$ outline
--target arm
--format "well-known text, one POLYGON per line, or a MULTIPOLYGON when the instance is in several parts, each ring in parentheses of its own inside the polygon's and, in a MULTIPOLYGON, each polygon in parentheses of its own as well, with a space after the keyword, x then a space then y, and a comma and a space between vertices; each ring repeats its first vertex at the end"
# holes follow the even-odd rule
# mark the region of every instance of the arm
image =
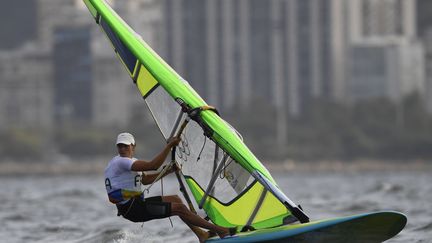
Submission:
POLYGON ((149 174, 144 174, 144 171, 141 179, 141 181, 143 185, 148 185, 154 182, 157 177, 159 176, 160 172, 159 173, 149 174))
MULTIPOLYGON (((141 180, 142 184, 147 185, 148 185, 154 182, 159 176, 162 172, 161 170, 161 172, 149 174, 147 174, 143 172, 142 178, 141 180)), ((178 169, 176 165, 175 168, 170 168, 166 171, 164 172, 166 173, 159 178, 160 179, 173 172, 178 169)))
POLYGON ((154 158, 151 161, 137 160, 132 164, 131 170, 134 171, 142 171, 157 170, 163 163, 171 150, 172 147, 177 146, 180 141, 180 138, 172 138, 168 143, 162 151, 154 158))

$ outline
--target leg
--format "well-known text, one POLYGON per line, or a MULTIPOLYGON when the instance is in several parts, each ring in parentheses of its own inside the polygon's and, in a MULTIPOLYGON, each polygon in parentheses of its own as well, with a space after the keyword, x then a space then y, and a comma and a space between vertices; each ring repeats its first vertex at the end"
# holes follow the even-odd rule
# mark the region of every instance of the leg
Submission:
POLYGON ((200 227, 208 229, 216 233, 221 237, 227 236, 230 232, 228 228, 223 227, 212 224, 190 211, 187 207, 177 195, 173 195, 171 196, 163 196, 162 199, 165 202, 171 202, 171 214, 178 216, 186 223, 197 236, 201 242, 208 238, 208 233, 199 228, 200 227))
MULTIPOLYGON (((204 242, 209 236, 209 234, 200 228, 191 224, 187 222, 186 222, 182 219, 195 234, 198 238, 200 242, 204 242)), ((176 204, 181 204, 183 203, 181 199, 176 195, 171 195, 173 196, 164 196, 162 200, 167 202, 171 202, 171 205, 176 204)), ((173 211, 173 205, 171 209, 173 211)), ((171 214, 175 215, 173 213, 171 214)))

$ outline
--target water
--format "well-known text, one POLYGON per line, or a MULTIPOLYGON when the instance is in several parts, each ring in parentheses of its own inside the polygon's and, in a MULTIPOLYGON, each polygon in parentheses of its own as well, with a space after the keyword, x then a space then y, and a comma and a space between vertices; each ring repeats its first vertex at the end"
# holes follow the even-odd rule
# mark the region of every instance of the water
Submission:
MULTIPOLYGON (((0 193, 0 217, 1 221, 0 234, 0 242, 119 242, 196 242, 196 238, 180 220, 172 217, 173 228, 168 219, 157 220, 140 224, 135 224, 116 216, 115 207, 107 202, 102 175, 48 176, 20 176, 0 176, 1 189, 0 193)), ((364 173, 308 172, 272 173, 289 198, 300 204, 312 219, 319 219, 380 210, 396 210, 404 213, 409 217, 407 226, 400 235, 387 242, 432 242, 432 177, 429 172, 368 172, 364 173)), ((178 193, 174 178, 164 179, 164 194, 178 193)), ((155 185, 154 194, 160 193, 160 185, 155 185)))

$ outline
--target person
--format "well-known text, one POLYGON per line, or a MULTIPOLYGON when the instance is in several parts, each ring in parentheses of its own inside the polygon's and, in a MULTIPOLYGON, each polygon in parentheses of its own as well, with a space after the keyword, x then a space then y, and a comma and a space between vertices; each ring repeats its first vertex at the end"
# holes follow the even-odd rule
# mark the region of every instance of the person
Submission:
MULTIPOLYGON (((149 197, 145 199, 144 194, 141 190, 141 184, 147 185, 153 183, 158 177, 161 172, 157 173, 145 173, 148 171, 153 171, 159 169, 173 147, 178 145, 181 139, 175 137, 169 140, 167 144, 159 154, 150 161, 140 160, 134 158, 134 154, 136 146, 135 140, 132 134, 128 133, 120 133, 117 137, 116 143, 118 155, 112 158, 105 170, 105 185, 108 196, 110 202, 115 204, 118 210, 118 215, 133 222, 142 222, 174 216, 179 216, 197 236, 200 242, 205 241, 209 237, 217 234, 221 238, 228 237, 235 234, 235 228, 229 228, 223 227, 210 223, 188 209, 179 196, 174 195, 149 197), (207 231, 200 228, 208 229, 207 231)), ((170 168, 167 173, 173 173, 177 168, 170 168)))

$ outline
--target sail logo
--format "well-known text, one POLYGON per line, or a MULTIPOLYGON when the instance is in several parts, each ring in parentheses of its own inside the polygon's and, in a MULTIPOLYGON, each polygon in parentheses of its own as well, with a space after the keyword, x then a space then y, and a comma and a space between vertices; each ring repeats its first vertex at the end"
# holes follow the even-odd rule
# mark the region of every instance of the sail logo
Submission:
POLYGON ((188 156, 190 156, 190 150, 189 143, 187 137, 182 134, 181 137, 181 141, 177 147, 176 151, 177 157, 183 161, 183 162, 187 162, 188 160, 188 156))

